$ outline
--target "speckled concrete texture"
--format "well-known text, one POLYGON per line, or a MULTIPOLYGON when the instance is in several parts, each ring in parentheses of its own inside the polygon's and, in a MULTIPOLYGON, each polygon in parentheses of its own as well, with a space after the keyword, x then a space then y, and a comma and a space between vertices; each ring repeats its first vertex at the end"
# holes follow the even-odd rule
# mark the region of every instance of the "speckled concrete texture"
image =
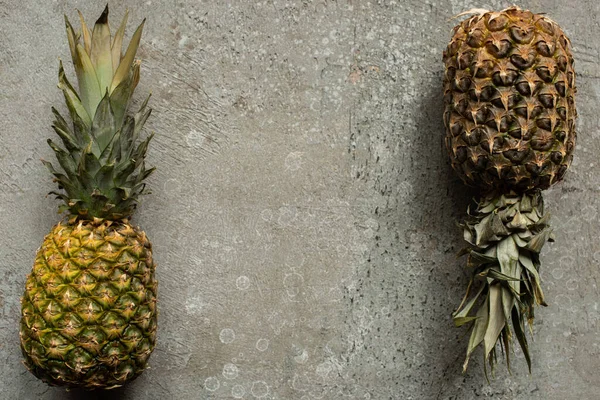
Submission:
POLYGON ((134 222, 146 230, 154 245, 159 281, 159 340, 148 370, 130 386, 105 393, 66 392, 39 382, 23 367, 18 343, 19 299, 37 247, 57 219, 57 202, 46 195, 54 186, 39 159, 53 157, 45 138, 52 137, 50 105, 65 109, 60 91, 56 88, 58 59, 70 60, 61 14, 76 18, 76 7, 90 20, 100 14, 104 2, 65 0, 0 0, 0 304, 0 400, 140 399, 335 399, 598 399, 600 390, 599 195, 600 24, 600 4, 592 0, 515 2, 522 7, 545 13, 560 23, 574 44, 578 82, 579 140, 573 165, 564 182, 544 193, 557 238, 542 253, 544 286, 550 307, 538 310, 532 351, 533 373, 529 375, 521 352, 515 355, 512 376, 502 366, 490 384, 485 383, 480 356, 476 356, 463 376, 461 367, 468 339, 464 331, 453 327, 450 315, 460 301, 469 278, 456 254, 463 243, 457 225, 472 195, 451 172, 442 144, 441 55, 455 23, 449 17, 473 7, 501 9, 512 4, 506 1, 438 0, 375 1, 325 0, 211 1, 186 0, 110 1, 113 24, 129 8, 131 25, 148 17, 139 55, 143 60, 137 103, 151 90, 153 113, 146 130, 156 132, 148 162, 158 168, 148 183, 154 193, 144 197, 134 222))

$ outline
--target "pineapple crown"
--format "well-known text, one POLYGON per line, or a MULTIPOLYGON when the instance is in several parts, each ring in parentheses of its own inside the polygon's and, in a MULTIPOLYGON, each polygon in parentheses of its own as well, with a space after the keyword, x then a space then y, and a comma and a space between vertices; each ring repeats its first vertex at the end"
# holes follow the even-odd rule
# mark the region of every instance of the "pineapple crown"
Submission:
POLYGON ((50 192, 64 202, 59 211, 69 211, 73 216, 84 219, 103 219, 114 220, 128 218, 134 212, 138 197, 145 192, 145 180, 155 169, 146 169, 144 160, 152 135, 139 142, 140 131, 152 111, 147 106, 149 95, 135 115, 127 115, 128 103, 139 81, 140 61, 135 59, 145 20, 137 28, 124 54, 122 48, 128 14, 127 11, 115 35, 111 38, 107 5, 90 32, 81 14, 81 35, 75 31, 65 15, 66 30, 79 90, 75 90, 68 80, 61 61, 59 68, 59 87, 63 92, 72 123, 67 122, 56 109, 51 108, 56 118, 52 126, 62 141, 64 148, 48 138, 48 143, 54 152, 62 171, 57 171, 50 162, 42 161, 52 173, 61 190, 50 192))

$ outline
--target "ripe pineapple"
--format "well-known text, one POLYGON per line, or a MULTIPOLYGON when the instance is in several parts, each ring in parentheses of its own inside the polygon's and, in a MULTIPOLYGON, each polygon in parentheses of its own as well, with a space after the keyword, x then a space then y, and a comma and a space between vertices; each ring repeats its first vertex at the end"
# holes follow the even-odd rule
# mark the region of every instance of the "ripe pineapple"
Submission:
POLYGON ((531 328, 534 316, 534 304, 545 305, 539 274, 540 265, 539 254, 544 243, 553 239, 548 225, 549 215, 544 212, 541 191, 562 179, 571 163, 576 139, 575 127, 576 111, 574 102, 575 78, 570 41, 556 23, 543 15, 512 7, 498 12, 482 11, 455 27, 452 38, 444 54, 444 121, 446 129, 445 141, 453 168, 466 184, 479 188, 482 194, 476 210, 472 211, 463 226, 465 240, 470 244, 463 252, 468 255, 468 267, 472 269, 473 275, 463 302, 453 316, 457 326, 470 323, 472 328, 464 370, 472 353, 479 345, 483 345, 485 359, 493 369, 497 359, 496 350, 498 341, 506 354, 508 368, 512 338, 516 336, 531 370, 531 363, 525 332, 525 320, 531 328))
POLYGON ((151 136, 138 143, 141 130, 150 113, 146 100, 135 115, 127 115, 127 106, 139 79, 140 61, 134 60, 139 44, 144 22, 136 30, 125 53, 121 52, 127 17, 127 13, 116 33, 111 39, 107 6, 90 33, 81 15, 82 34, 78 35, 65 17, 67 36, 79 85, 77 92, 66 78, 62 64, 59 68, 59 87, 63 92, 72 122, 72 126, 53 108, 55 119, 53 127, 63 143, 64 149, 49 139, 62 171, 56 170, 50 162, 44 162, 63 191, 51 192, 65 202, 60 208, 69 213, 68 221, 57 224, 45 238, 37 254, 31 274, 27 278, 22 304, 20 335, 25 364, 32 373, 49 384, 90 389, 118 387, 142 374, 156 341, 157 319, 156 302, 157 284, 151 246, 144 232, 128 223, 139 196, 144 193, 144 180, 154 171, 145 167, 144 160, 151 136))

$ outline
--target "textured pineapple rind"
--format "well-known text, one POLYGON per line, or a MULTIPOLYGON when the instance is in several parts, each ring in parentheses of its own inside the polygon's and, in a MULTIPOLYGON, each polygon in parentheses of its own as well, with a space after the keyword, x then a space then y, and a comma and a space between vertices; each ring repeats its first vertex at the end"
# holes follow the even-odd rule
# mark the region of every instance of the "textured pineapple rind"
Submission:
POLYGON ((444 122, 446 129, 445 141, 453 169, 467 185, 481 188, 485 192, 524 192, 537 189, 544 189, 561 180, 571 163, 576 140, 575 123, 575 75, 570 41, 556 23, 543 15, 513 7, 502 11, 489 12, 471 17, 454 28, 453 36, 442 58, 445 64, 444 85, 444 122))
POLYGON ((21 347, 28 370, 48 384, 90 389, 118 387, 142 374, 156 341, 157 321, 156 297, 157 287, 151 245, 144 232, 124 221, 116 222, 95 220, 56 225, 46 237, 37 254, 32 271, 27 278, 22 304, 22 313, 20 333, 21 347))
POLYGON ((525 332, 526 323, 531 327, 534 319, 534 305, 546 305, 540 283, 539 271, 540 267, 539 253, 546 242, 552 240, 552 232, 549 226, 549 214, 545 213, 541 191, 536 191, 530 194, 521 195, 513 193, 497 196, 489 196, 483 199, 462 226, 465 240, 470 244, 462 252, 469 255, 467 265, 472 272, 472 277, 463 302, 453 316, 456 326, 471 324, 471 333, 464 368, 466 370, 469 359, 475 349, 481 345, 484 349, 485 359, 493 369, 497 360, 496 351, 498 342, 502 346, 507 359, 507 365, 510 369, 510 357, 513 335, 516 337, 531 370, 531 362, 525 332))

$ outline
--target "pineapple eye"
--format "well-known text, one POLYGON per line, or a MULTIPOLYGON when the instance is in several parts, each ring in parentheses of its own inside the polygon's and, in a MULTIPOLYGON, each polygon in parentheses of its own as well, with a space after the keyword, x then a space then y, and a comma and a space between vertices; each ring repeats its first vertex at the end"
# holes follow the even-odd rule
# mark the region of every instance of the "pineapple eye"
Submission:
POLYGON ((493 14, 487 14, 486 23, 489 30, 493 32, 503 30, 507 25, 509 20, 507 16, 502 14, 495 13, 493 14))
POLYGON ((539 41, 538 43, 537 41, 536 48, 537 52, 546 57, 550 57, 554 54, 547 42, 543 41, 539 41))
POLYGON ((531 67, 535 61, 535 56, 531 55, 527 55, 527 58, 520 54, 515 54, 511 56, 511 61, 515 66, 521 70, 527 69, 531 67))
POLYGON ((513 47, 510 41, 506 40, 500 40, 498 41, 488 41, 486 44, 486 49, 490 55, 496 58, 502 58, 508 56, 513 47))
POLYGON ((471 47, 478 48, 483 46, 485 35, 482 29, 474 29, 469 32, 467 36, 467 44, 471 47))
POLYGON ((522 23, 517 26, 512 27, 510 30, 511 37, 519 44, 527 44, 532 41, 534 35, 534 31, 532 27, 525 23, 522 23))

